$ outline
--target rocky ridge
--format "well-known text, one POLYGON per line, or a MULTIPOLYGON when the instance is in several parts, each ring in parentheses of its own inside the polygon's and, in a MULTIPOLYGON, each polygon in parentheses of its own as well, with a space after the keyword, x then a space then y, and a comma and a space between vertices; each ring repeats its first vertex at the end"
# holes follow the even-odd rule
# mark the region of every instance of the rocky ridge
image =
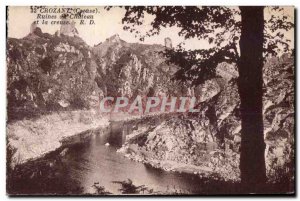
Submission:
MULTIPOLYGON (((160 125, 154 127, 150 125, 128 136, 125 145, 119 150, 129 158, 151 164, 154 166, 176 171, 188 171, 198 174, 213 173, 226 180, 239 180, 239 159, 240 133, 241 127, 239 109, 239 98, 236 84, 238 75, 236 67, 225 63, 219 64, 216 77, 199 86, 191 88, 170 79, 179 67, 165 63, 166 59, 162 53, 166 47, 159 45, 148 45, 126 42, 116 35, 93 47, 88 46, 78 35, 71 36, 61 34, 49 35, 36 26, 32 33, 21 39, 8 38, 7 43, 7 73, 8 121, 16 121, 25 118, 31 118, 50 112, 79 109, 88 110, 96 107, 100 98, 104 96, 126 96, 130 98, 137 95, 148 96, 166 95, 171 96, 196 96, 199 101, 200 112, 196 114, 182 114, 163 121, 160 125)), ((266 154, 268 173, 270 177, 280 177, 279 172, 292 175, 294 158, 294 57, 286 54, 279 58, 268 58, 264 68, 264 84, 265 88, 264 105, 264 115, 265 137, 267 146, 266 154)))
MULTIPOLYGON (((226 180, 239 180, 239 156, 241 137, 241 125, 239 113, 239 99, 236 81, 238 75, 237 70, 234 66, 223 63, 218 66, 217 71, 217 78, 207 81, 202 85, 193 89, 203 96, 200 97, 201 103, 199 107, 201 111, 198 115, 183 115, 172 118, 163 122, 155 128, 150 127, 135 131, 135 135, 128 135, 126 144, 118 151, 125 154, 128 158, 150 164, 156 167, 171 171, 179 171, 195 173, 201 176, 206 175, 217 175, 217 177, 226 180)), ((269 181, 274 182, 284 178, 293 179, 294 149, 294 66, 294 58, 289 55, 284 55, 279 58, 271 58, 267 60, 264 69, 264 86, 265 91, 264 100, 264 125, 265 141, 267 146, 266 151, 266 161, 269 181)))

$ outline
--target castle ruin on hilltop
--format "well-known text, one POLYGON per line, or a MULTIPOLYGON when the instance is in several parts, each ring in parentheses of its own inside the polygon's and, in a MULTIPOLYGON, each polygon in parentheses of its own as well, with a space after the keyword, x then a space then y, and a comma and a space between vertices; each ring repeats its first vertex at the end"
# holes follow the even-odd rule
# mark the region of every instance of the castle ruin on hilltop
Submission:
POLYGON ((165 47, 168 48, 172 48, 172 42, 171 38, 168 37, 164 39, 165 47))
POLYGON ((68 36, 77 36, 79 34, 78 31, 75 26, 75 22, 73 21, 68 20, 70 19, 63 19, 63 22, 66 22, 64 23, 62 23, 61 28, 60 26, 59 34, 62 34, 68 36))

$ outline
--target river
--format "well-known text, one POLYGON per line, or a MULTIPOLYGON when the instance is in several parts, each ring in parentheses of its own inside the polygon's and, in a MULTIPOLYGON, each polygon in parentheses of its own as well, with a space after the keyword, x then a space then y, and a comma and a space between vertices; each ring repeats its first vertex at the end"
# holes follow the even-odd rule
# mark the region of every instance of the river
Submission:
POLYGON ((92 185, 96 182, 98 186, 103 186, 107 192, 114 194, 120 194, 121 185, 117 183, 113 183, 113 181, 122 181, 130 179, 136 186, 144 185, 155 192, 170 193, 199 193, 202 181, 197 175, 169 172, 127 159, 121 154, 116 152, 124 142, 126 136, 133 126, 120 123, 113 123, 109 129, 96 131, 83 142, 70 145, 39 160, 26 165, 23 169, 20 170, 19 177, 12 180, 13 185, 12 192, 27 194, 51 194, 55 193, 62 194, 94 194, 96 190, 92 185))

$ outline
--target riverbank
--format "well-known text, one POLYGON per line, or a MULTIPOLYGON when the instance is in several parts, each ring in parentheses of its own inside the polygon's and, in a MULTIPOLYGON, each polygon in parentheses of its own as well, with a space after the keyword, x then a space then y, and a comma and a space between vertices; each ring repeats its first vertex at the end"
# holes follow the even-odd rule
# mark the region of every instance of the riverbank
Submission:
POLYGON ((162 169, 168 171, 183 173, 194 174, 200 177, 206 177, 218 179, 226 181, 239 182, 240 178, 239 163, 239 153, 230 148, 221 148, 213 138, 206 128, 203 126, 201 121, 196 121, 193 117, 189 118, 187 117, 182 119, 179 117, 175 116, 166 119, 155 125, 146 125, 140 126, 134 130, 127 136, 124 144, 117 152, 132 160, 147 164, 153 167, 162 169))
MULTIPOLYGON (((124 154, 125 157, 131 160, 139 162, 145 164, 149 165, 155 168, 161 169, 168 172, 173 172, 198 175, 201 178, 209 178, 222 181, 238 182, 240 181, 238 171, 235 166, 228 169, 225 169, 232 164, 226 165, 222 168, 219 166, 214 166, 213 164, 209 164, 211 161, 205 161, 203 165, 195 165, 187 163, 175 161, 152 158, 150 152, 146 152, 141 149, 137 151, 131 148, 134 146, 130 146, 125 145, 125 146, 118 150, 119 153, 124 154), (229 170, 235 168, 236 172, 231 172, 233 170, 229 170), (233 175, 235 177, 230 178, 229 175, 233 175)), ((238 159, 238 155, 234 156, 238 159)))
POLYGON ((46 154, 59 148, 66 139, 66 138, 80 134, 84 132, 106 127, 110 124, 108 118, 87 110, 79 110, 77 111, 69 111, 57 112, 34 119, 26 119, 7 124, 7 141, 8 145, 13 151, 11 158, 10 165, 13 169, 15 165, 24 163, 29 160, 33 160, 42 157, 46 154))
MULTIPOLYGON (((179 115, 162 121, 157 125, 149 125, 139 126, 128 135, 123 146, 117 152, 132 160, 171 172, 194 174, 202 178, 207 178, 219 181, 238 183, 240 182, 240 173, 239 164, 240 160, 239 143, 240 139, 236 137, 234 138, 224 138, 224 142, 223 146, 218 146, 217 142, 213 137, 209 129, 205 125, 204 119, 199 119, 192 117, 181 118, 179 115)), ((267 168, 268 184, 265 188, 272 192, 293 192, 294 178, 291 176, 294 170, 293 167, 293 160, 289 160, 290 155, 285 156, 285 158, 281 157, 278 153, 284 147, 288 147, 290 143, 286 142, 279 144, 272 143, 270 140, 266 140, 267 147, 266 154, 266 162, 267 168), (278 161, 283 161, 280 166, 273 162, 274 158, 278 161)))
MULTIPOLYGON (((138 186, 145 186, 155 190, 157 185, 159 194, 169 193, 174 194, 200 194, 233 193, 239 193, 238 169, 239 155, 229 150, 224 151, 214 146, 214 142, 207 138, 208 133, 202 129, 198 122, 189 117, 181 119, 175 116, 166 118, 156 117, 122 122, 110 122, 105 118, 97 116, 87 111, 72 111, 44 116, 36 120, 26 120, 8 125, 10 146, 17 147, 14 158, 19 157, 18 153, 26 153, 30 156, 38 156, 32 160, 28 159, 10 173, 8 177, 8 191, 12 194, 57 194, 64 195, 94 193, 99 188, 93 189, 93 183, 107 191, 116 194, 120 193, 116 184, 129 179, 138 186), (101 129, 101 134, 92 135, 93 127, 96 130, 101 129), (28 143, 35 143, 34 150, 28 143), (59 126, 70 129, 61 130, 59 126), (167 190, 174 187, 172 193, 167 190), (35 184, 28 187, 28 183, 35 184), (12 136, 14 130, 16 134, 12 136)), ((285 183, 268 183, 268 191, 261 192, 291 192, 292 187, 285 183)), ((156 190, 152 192, 148 194, 155 194, 156 190)))
POLYGON ((90 133, 85 133, 97 129, 102 129, 109 126, 110 121, 118 122, 137 121, 141 119, 150 118, 161 115, 161 116, 169 114, 153 114, 141 116, 140 115, 130 116, 122 113, 111 115, 102 115, 91 110, 78 110, 76 111, 60 111, 30 119, 24 119, 11 122, 7 124, 7 144, 13 153, 9 163, 12 168, 18 164, 22 164, 30 160, 34 160, 44 156, 44 155, 57 149, 64 145, 68 144, 68 141, 72 141, 81 140, 80 136, 86 136, 90 133), (76 139, 78 135, 80 138, 76 139))

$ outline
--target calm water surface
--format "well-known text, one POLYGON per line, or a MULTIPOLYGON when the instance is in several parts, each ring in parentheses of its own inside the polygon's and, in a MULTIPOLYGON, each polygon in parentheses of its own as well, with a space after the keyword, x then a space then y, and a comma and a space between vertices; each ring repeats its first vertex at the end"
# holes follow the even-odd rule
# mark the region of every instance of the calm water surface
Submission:
POLYGON ((99 185, 104 187, 106 191, 116 194, 120 194, 120 184, 113 183, 113 181, 123 181, 129 179, 137 186, 143 185, 157 192, 171 192, 196 193, 200 191, 201 187, 201 179, 195 175, 179 173, 169 172, 127 159, 120 153, 116 153, 117 149, 121 147, 125 140, 127 134, 140 125, 134 124, 112 123, 109 129, 96 131, 93 135, 89 137, 82 142, 76 138, 77 143, 67 147, 64 151, 52 153, 50 157, 45 157, 20 168, 11 180, 7 180, 12 184, 11 192, 19 194, 72 194, 95 193, 95 188, 91 187, 95 182, 99 182, 99 185), (104 146, 107 142, 111 146, 104 146))
POLYGON ((123 181, 129 179, 131 179, 135 185, 145 185, 157 191, 168 191, 168 189, 174 189, 184 191, 192 192, 196 193, 199 189, 198 180, 200 184, 200 180, 197 176, 164 171, 127 159, 121 154, 116 152, 117 149, 121 147, 125 140, 126 132, 123 131, 126 127, 121 130, 112 129, 110 133, 100 133, 95 135, 89 140, 86 143, 69 148, 64 160, 69 169, 68 175, 83 186, 85 192, 91 193, 95 190, 91 186, 95 182, 99 182, 100 185, 105 187, 106 190, 113 193, 120 193, 118 190, 121 186, 111 182, 113 181, 123 181), (110 146, 105 146, 106 142, 110 144, 110 146))

